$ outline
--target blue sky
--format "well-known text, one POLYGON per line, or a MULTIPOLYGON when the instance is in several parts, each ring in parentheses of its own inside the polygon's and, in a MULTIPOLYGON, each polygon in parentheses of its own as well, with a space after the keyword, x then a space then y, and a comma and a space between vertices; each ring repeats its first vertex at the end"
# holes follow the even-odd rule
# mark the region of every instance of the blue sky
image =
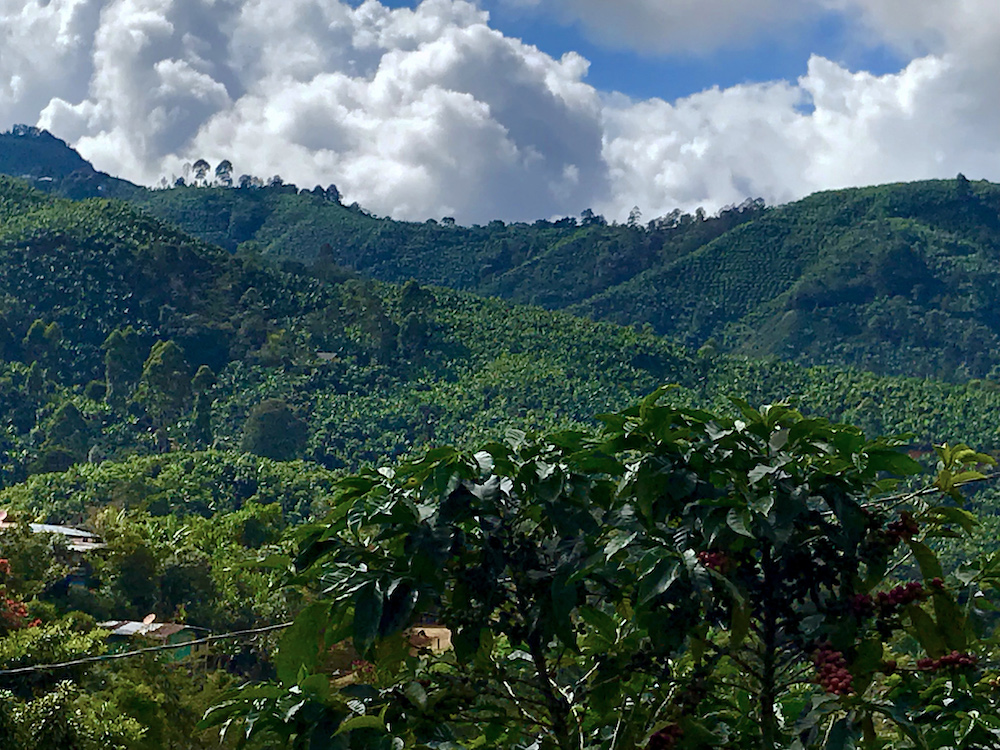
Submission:
MULTIPOLYGON (((490 25, 508 36, 520 39, 557 58, 568 52, 577 52, 592 63, 586 81, 603 92, 616 91, 637 99, 657 97, 670 101, 697 93, 715 86, 726 88, 741 84, 796 79, 805 74, 809 58, 815 54, 837 62, 852 70, 863 70, 878 75, 897 72, 909 62, 907 56, 876 40, 860 37, 852 20, 843 14, 830 11, 814 13, 787 29, 781 29, 772 34, 758 32, 702 53, 681 52, 673 54, 630 49, 593 39, 581 23, 538 8, 515 5, 503 0, 486 0, 479 5, 490 13, 490 25)), ((422 0, 382 0, 382 4, 394 8, 416 8, 422 0)))

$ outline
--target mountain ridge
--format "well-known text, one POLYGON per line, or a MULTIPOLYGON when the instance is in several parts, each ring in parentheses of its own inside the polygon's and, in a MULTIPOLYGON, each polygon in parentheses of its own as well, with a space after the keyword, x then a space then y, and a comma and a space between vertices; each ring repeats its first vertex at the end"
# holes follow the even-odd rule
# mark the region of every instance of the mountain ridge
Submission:
MULTIPOLYGON (((778 356, 807 364, 848 365, 886 374, 908 374, 958 380, 1000 376, 1000 281, 994 260, 1000 256, 1000 186, 958 178, 826 191, 771 209, 751 200, 711 216, 673 213, 644 224, 611 225, 588 210, 581 218, 465 227, 451 221, 401 222, 373 215, 356 205, 342 206, 335 186, 305 190, 278 182, 266 187, 181 187, 157 191, 93 179, 46 183, 47 191, 68 195, 83 185, 94 194, 111 193, 201 239, 229 250, 271 259, 291 270, 305 268, 337 278, 353 273, 399 284, 409 279, 545 307, 623 325, 645 325, 690 347, 757 356, 778 356)), ((0 155, 14 141, 26 141, 61 153, 73 150, 47 133, 0 137, 0 155)))

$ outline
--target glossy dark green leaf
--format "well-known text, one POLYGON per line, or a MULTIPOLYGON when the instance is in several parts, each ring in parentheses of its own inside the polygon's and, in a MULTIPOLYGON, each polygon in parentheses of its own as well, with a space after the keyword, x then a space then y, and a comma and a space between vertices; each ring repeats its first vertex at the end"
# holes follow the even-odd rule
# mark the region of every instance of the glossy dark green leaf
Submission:
POLYGON ((948 652, 947 644, 937 624, 932 617, 917 604, 912 604, 906 607, 906 612, 913 627, 915 636, 922 647, 929 656, 936 658, 948 652))
POLYGON ((924 544, 912 539, 906 539, 906 543, 909 547, 917 561, 924 579, 928 581, 938 577, 943 577, 944 573, 941 565, 935 553, 928 547, 924 544))
POLYGON ((922 473, 923 469, 920 463, 906 454, 895 450, 869 450, 868 455, 868 468, 875 472, 887 472, 894 475, 905 476, 922 473))
POLYGON ((374 729, 384 731, 386 730, 385 722, 381 717, 373 715, 362 715, 358 716, 353 716, 345 720, 336 733, 341 734, 361 729, 374 729))
POLYGON ((751 521, 750 515, 748 511, 734 508, 728 512, 726 521, 728 526, 734 531, 744 537, 753 538, 753 534, 750 529, 751 521))
POLYGON ((395 579, 390 585, 385 595, 378 630, 379 637, 385 637, 398 632, 408 626, 418 600, 418 591, 410 580, 400 579, 395 579))
POLYGON ((860 727, 853 722, 848 717, 837 719, 828 733, 824 745, 824 750, 855 750, 858 742, 861 738, 861 734, 860 727))
POLYGON ((735 604, 732 609, 730 631, 730 649, 736 650, 740 648, 749 632, 752 621, 752 611, 749 605, 743 604, 735 604))
POLYGON ((564 644, 572 649, 577 650, 577 643, 576 632, 572 616, 577 603, 577 587, 575 583, 570 582, 568 574, 559 574, 553 580, 551 586, 551 592, 553 627, 557 636, 564 644))
POLYGON ((966 618, 962 610, 947 591, 934 590, 931 598, 935 613, 936 619, 945 642, 946 649, 964 651, 967 646, 966 618))
POLYGON ((980 525, 978 520, 975 515, 964 509, 951 506, 939 506, 930 509, 929 513, 932 517, 936 517, 939 522, 952 523, 959 525, 965 532, 971 534, 976 527, 980 525))
POLYGON ((383 610, 383 594, 377 581, 371 581, 360 589, 355 598, 353 636, 355 648, 363 658, 367 655, 378 634, 379 626, 383 610))

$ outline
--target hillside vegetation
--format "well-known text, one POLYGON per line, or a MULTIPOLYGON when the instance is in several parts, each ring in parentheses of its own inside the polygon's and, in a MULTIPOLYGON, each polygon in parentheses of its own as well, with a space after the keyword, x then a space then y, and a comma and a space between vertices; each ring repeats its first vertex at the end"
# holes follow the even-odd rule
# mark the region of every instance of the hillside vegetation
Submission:
POLYGON ((643 324, 686 345, 759 357, 773 355, 807 364, 850 365, 875 372, 963 380, 1000 374, 997 259, 1000 248, 1000 187, 963 178, 832 191, 779 207, 764 208, 762 201, 750 201, 712 216, 673 213, 644 223, 636 213, 626 225, 610 224, 587 209, 579 218, 464 227, 447 218, 418 223, 376 217, 356 204, 345 207, 335 186, 300 189, 274 178, 266 184, 249 176, 212 178, 212 173, 181 188, 146 190, 95 172, 72 149, 45 132, 23 129, 0 137, 0 171, 35 176, 37 186, 62 195, 120 197, 192 235, 228 250, 263 255, 292 269, 303 263, 318 277, 338 280, 352 273, 397 284, 410 280, 498 297, 622 324, 643 324))
POLYGON ((606 225, 600 217, 467 227, 435 222, 416 224, 376 218, 328 199, 326 192, 295 194, 288 186, 256 189, 191 188, 149 192, 136 200, 144 209, 201 237, 234 249, 242 245, 279 259, 344 267, 384 281, 403 282, 409 278, 624 324, 650 324, 654 331, 696 348, 708 343, 720 351, 779 357, 809 364, 851 365, 885 374, 908 374, 956 380, 990 376, 1000 364, 997 259, 1000 252, 1000 186, 959 179, 825 192, 792 204, 766 209, 759 203, 748 203, 712 217, 675 215, 640 225, 606 225))
POLYGON ((138 750, 220 747, 272 747, 516 747, 605 748, 619 726, 633 749, 749 746, 723 737, 798 737, 806 748, 859 746, 939 747, 959 736, 980 747, 1000 736, 992 624, 978 607, 1000 587, 1000 558, 976 556, 996 549, 996 490, 971 495, 959 487, 1000 454, 1000 388, 992 376, 993 186, 958 181, 846 191, 771 210, 752 202, 714 217, 673 215, 647 225, 609 226, 599 218, 483 227, 399 223, 344 206, 330 188, 304 194, 289 185, 139 189, 80 166, 61 142, 36 130, 0 137, 39 161, 26 180, 0 176, 0 540, 0 747, 138 750), (101 622, 149 618, 196 633, 276 628, 214 644, 206 655, 161 654, 77 663, 146 642, 113 640, 101 622), (429 654, 402 634, 429 619, 446 623, 455 650, 429 654), (894 480, 938 463, 934 489, 879 502, 894 480), (82 525, 102 541, 83 553, 28 521, 82 525), (919 346, 907 343, 919 324, 929 326, 919 346), (936 709, 910 720, 926 697, 936 709), (959 382, 913 376, 934 370, 959 382), (793 672, 778 680, 777 659, 793 672))
POLYGON ((915 378, 874 376, 852 369, 816 369, 702 351, 696 354, 654 334, 410 282, 400 287, 343 276, 329 281, 296 266, 297 273, 279 270, 249 252, 233 255, 189 237, 123 204, 97 199, 76 202, 44 195, 15 180, 0 181, 0 299, 4 300, 2 325, 4 402, 10 405, 3 470, 11 480, 93 455, 108 458, 135 453, 215 446, 232 449, 247 445, 247 429, 269 418, 302 420, 302 439, 273 450, 331 467, 354 466, 441 442, 469 444, 508 429, 588 425, 594 413, 616 409, 664 382, 677 383, 676 403, 721 405, 725 393, 741 394, 759 402, 790 398, 807 411, 856 422, 873 432, 914 431, 916 445, 957 437, 990 449, 995 444, 999 390, 987 379, 954 386, 915 378))

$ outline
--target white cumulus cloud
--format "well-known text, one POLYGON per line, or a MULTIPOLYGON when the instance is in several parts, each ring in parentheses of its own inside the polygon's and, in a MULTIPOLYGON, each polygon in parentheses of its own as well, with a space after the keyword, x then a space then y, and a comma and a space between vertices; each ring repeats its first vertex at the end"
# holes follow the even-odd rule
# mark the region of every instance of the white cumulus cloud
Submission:
POLYGON ((610 99, 605 114, 605 155, 613 177, 612 200, 603 205, 608 212, 621 217, 630 199, 650 215, 678 206, 689 210, 701 204, 711 210, 753 195, 775 202, 791 200, 818 190, 886 182, 951 177, 961 171, 972 177, 1000 179, 1000 157, 994 124, 1000 117, 1000 24, 985 23, 1000 13, 1000 6, 965 2, 966 14, 944 15, 941 4, 932 0, 871 0, 862 19, 880 39, 902 46, 918 45, 934 50, 912 61, 898 73, 876 76, 814 55, 805 74, 795 82, 778 82, 709 90, 675 102, 610 99), (913 16, 943 24, 925 36, 921 24, 912 23, 913 16), (912 15, 904 21, 903 4, 912 15))
POLYGON ((601 103, 597 92, 582 82, 588 63, 573 53, 558 60, 489 27, 488 15, 472 3, 455 0, 427 0, 414 9, 390 9, 373 0, 355 6, 326 0, 94 0, 87 6, 93 37, 75 36, 47 73, 32 62, 38 35, 71 22, 83 5, 36 5, 0 16, 0 26, 14 42, 0 62, 0 78, 16 82, 0 101, 0 118, 38 123, 73 143, 100 168, 148 184, 196 159, 232 160, 238 172, 281 176, 302 185, 337 183, 345 197, 378 212, 411 219, 452 214, 466 221, 515 216, 551 215, 571 206, 575 212, 606 191, 606 169, 602 157, 601 103), (86 58, 87 79, 62 86, 57 73, 74 55, 86 58))
POLYGON ((782 202, 822 188, 965 174, 1000 179, 995 126, 1000 110, 1000 5, 994 0, 762 0, 751 4, 717 0, 490 0, 523 5, 523 13, 557 14, 585 25, 597 39, 646 51, 690 54, 786 32, 815 13, 843 13, 863 44, 888 44, 912 60, 901 70, 881 77, 817 56, 805 61, 800 79, 712 89, 675 101, 635 100, 587 84, 588 62, 575 52, 556 58, 492 27, 486 1, 426 0, 414 8, 390 8, 375 0, 351 3, 335 0, 0 0, 0 123, 37 123, 72 143, 99 168, 146 184, 182 171, 185 162, 231 159, 238 174, 278 175, 303 187, 336 183, 347 199, 379 213, 412 219, 451 215, 465 222, 575 214, 588 206, 621 220, 636 203, 648 218, 678 208, 714 208, 755 195, 782 202))

